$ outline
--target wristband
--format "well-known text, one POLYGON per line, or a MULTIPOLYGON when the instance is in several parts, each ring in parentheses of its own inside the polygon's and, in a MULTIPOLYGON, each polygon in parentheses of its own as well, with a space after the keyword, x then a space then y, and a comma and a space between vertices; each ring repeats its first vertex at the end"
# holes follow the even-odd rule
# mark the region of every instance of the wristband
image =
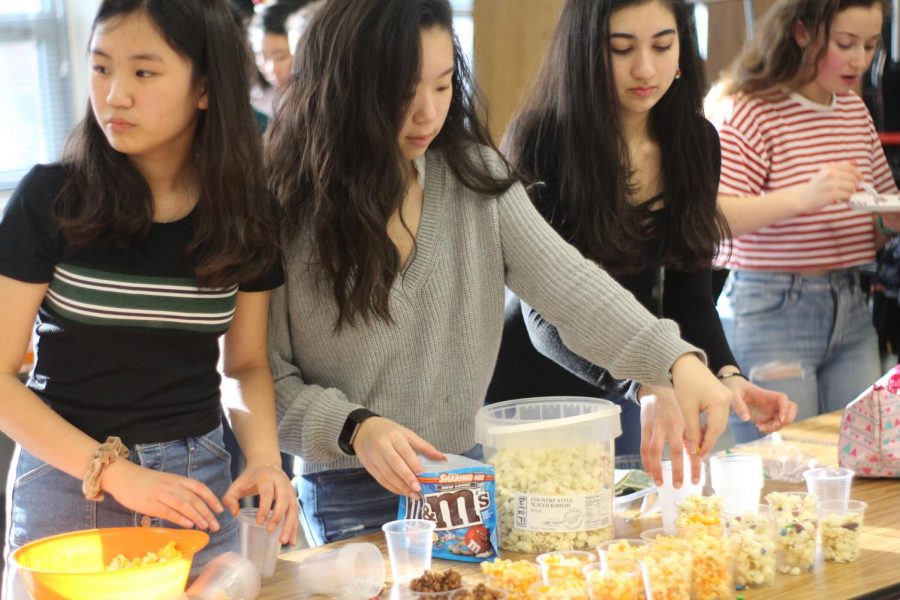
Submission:
POLYGON ((129 457, 129 451, 119 437, 111 436, 96 449, 92 460, 82 482, 82 492, 89 501, 101 501, 105 498, 100 483, 103 469, 120 457, 129 457))
POLYGON ((379 416, 379 415, 365 408, 360 408, 351 412, 346 419, 338 439, 338 447, 346 454, 352 456, 356 454, 353 445, 360 426, 366 419, 379 416))

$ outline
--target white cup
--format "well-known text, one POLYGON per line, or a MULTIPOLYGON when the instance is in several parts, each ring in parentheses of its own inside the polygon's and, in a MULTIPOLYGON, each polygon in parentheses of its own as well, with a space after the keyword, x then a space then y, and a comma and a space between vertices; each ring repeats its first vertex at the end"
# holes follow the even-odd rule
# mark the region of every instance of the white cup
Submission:
POLYGON ((711 484, 715 495, 722 499, 722 509, 724 513, 738 514, 745 512, 757 512, 760 501, 760 496, 763 485, 763 466, 761 457, 753 454, 737 454, 717 454, 710 458, 710 472, 711 484))
POLYGON ((377 596, 384 586, 385 576, 385 566, 383 557, 379 549, 372 543, 350 543, 338 549, 313 555, 303 561, 298 567, 296 582, 299 591, 308 594, 321 594, 334 597, 351 599, 370 598, 377 596))
POLYGON ((406 583, 415 578, 420 576, 431 567, 433 543, 432 539, 435 523, 431 521, 415 519, 393 521, 385 524, 382 528, 385 534, 390 561, 392 577, 395 582, 406 583))
POLYGON ((706 477, 706 465, 702 464, 701 477, 698 484, 693 484, 691 479, 690 463, 686 453, 684 462, 685 474, 681 488, 675 489, 672 484, 672 461, 662 461, 662 472, 663 484, 658 487, 658 495, 662 516, 663 528, 671 534, 675 534, 675 521, 677 517, 677 503, 692 495, 702 495, 706 477))
POLYGON ((228 552, 217 557, 208 563, 194 582, 187 590, 187 599, 192 600, 253 600, 259 595, 261 587, 261 578, 256 566, 247 558, 235 552, 228 552))
POLYGON ((807 470, 803 473, 807 484, 808 492, 816 497, 817 502, 840 501, 846 506, 850 498, 850 493, 854 471, 850 469, 844 468, 821 467, 807 470))
POLYGON ((266 525, 260 525, 256 523, 258 508, 245 508, 240 510, 239 519, 241 530, 241 554, 249 559, 256 567, 263 578, 270 577, 274 574, 281 544, 279 539, 284 525, 284 519, 272 533, 268 532, 266 525))

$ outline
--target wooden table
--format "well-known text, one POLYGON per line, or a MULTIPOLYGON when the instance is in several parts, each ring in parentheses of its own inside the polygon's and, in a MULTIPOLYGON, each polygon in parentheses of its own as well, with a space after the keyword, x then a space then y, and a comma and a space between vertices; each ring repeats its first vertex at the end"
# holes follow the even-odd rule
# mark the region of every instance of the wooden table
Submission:
MULTIPOLYGON (((782 599, 798 600, 815 599, 841 600, 849 598, 897 600, 900 596, 900 480, 870 479, 855 479, 851 493, 852 497, 868 503, 862 535, 862 555, 859 561, 847 564, 826 564, 815 573, 797 576, 779 575, 774 586, 766 589, 738 592, 745 600, 782 599)), ((782 431, 782 438, 825 463, 835 465, 837 461, 837 436, 841 412, 834 412, 794 424, 782 431)), ((274 577, 265 580, 259 600, 287 600, 304 596, 293 580, 295 564, 316 553, 325 551, 350 542, 371 542, 379 547, 388 561, 383 535, 373 534, 318 548, 298 551, 281 555, 274 577)), ((435 560, 432 566, 438 570, 453 568, 463 573, 465 580, 473 584, 482 581, 478 564, 435 560)), ((618 537, 635 537, 642 530, 660 526, 659 516, 637 521, 627 530, 616 532, 618 537)), ((767 482, 763 494, 770 491, 805 490, 805 484, 767 482)), ((533 560, 534 555, 503 552, 503 558, 533 560)))

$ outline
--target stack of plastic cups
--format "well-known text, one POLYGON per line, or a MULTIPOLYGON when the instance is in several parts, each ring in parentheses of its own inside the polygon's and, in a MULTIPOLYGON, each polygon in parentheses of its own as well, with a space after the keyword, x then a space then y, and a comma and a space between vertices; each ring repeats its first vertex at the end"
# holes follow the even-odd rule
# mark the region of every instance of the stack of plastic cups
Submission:
POLYGON ((301 593, 308 594, 322 594, 338 598, 355 599, 376 597, 384 586, 385 576, 385 565, 383 556, 375 545, 368 543, 350 543, 338 549, 314 555, 304 560, 298 567, 296 582, 301 593))
POLYGON ((850 499, 850 492, 854 473, 851 469, 823 467, 806 470, 803 475, 806 480, 808 492, 816 497, 817 502, 830 502, 837 501, 842 502, 845 507, 850 499))
POLYGON ((722 500, 722 509, 725 514, 737 514, 757 511, 760 503, 760 496, 763 485, 763 471, 762 460, 760 456, 751 454, 726 454, 713 455, 710 459, 710 472, 711 484, 715 494, 722 500))
POLYGON ((675 534, 675 520, 677 516, 677 503, 692 495, 702 495, 706 477, 706 470, 704 464, 701 473, 699 484, 693 484, 691 480, 691 469, 688 455, 684 454, 684 477, 682 485, 679 489, 673 488, 672 465, 671 461, 662 461, 662 470, 663 484, 658 487, 658 494, 662 516, 663 527, 668 533, 675 534))

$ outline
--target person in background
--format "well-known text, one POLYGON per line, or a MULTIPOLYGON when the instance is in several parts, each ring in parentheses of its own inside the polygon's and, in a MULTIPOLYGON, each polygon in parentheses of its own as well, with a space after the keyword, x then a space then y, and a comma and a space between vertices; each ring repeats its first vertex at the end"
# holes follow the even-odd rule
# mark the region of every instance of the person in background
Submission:
MULTIPOLYGON (((734 323, 730 341, 738 361, 756 383, 787 393, 798 405, 798 419, 840 409, 880 376, 880 365, 876 337, 856 267, 873 262, 879 239, 872 213, 852 210, 845 201, 865 183, 886 194, 897 191, 868 110, 854 91, 870 65, 879 42, 887 3, 880 0, 778 0, 763 17, 755 33, 714 93, 709 104, 721 138, 723 164, 718 201, 734 236, 723 262, 732 272, 721 302, 723 310, 733 309, 734 323)), ((751 441, 760 435, 754 424, 731 421, 737 442, 751 441)))
POLYGON ((675 323, 655 319, 604 271, 566 244, 540 216, 492 142, 475 104, 473 80, 453 32, 451 4, 446 0, 328 0, 303 37, 292 76, 269 131, 266 151, 270 188, 284 208, 286 285, 273 294, 270 318, 270 357, 276 389, 281 447, 302 458, 301 500, 305 529, 314 544, 374 531, 397 515, 397 495, 418 497, 419 454, 440 461, 449 452, 480 458, 474 439, 474 417, 483 402, 502 334, 504 285, 508 285, 558 327, 568 346, 616 375, 663 386, 672 378, 696 464, 726 426, 731 394, 699 359, 703 353, 679 339, 675 323), (701 431, 700 413, 707 415, 705 434, 701 431))
MULTIPOLYGON (((711 266, 718 242, 729 234, 716 202, 720 157, 717 130, 703 116, 704 69, 696 47, 691 7, 681 0, 569 0, 564 6, 547 57, 520 115, 513 119, 503 145, 512 166, 532 184, 528 192, 537 209, 568 242, 608 271, 650 311, 676 322, 684 339, 706 351, 711 369, 732 392, 742 420, 752 419, 764 431, 774 431, 791 421, 796 408, 785 396, 748 383, 729 349, 711 292, 711 266)), ((672 388, 613 379, 606 370, 588 362, 566 347, 556 328, 527 306, 508 317, 504 328, 524 329, 523 309, 532 341, 520 347, 502 346, 494 379, 520 379, 519 385, 551 387, 553 395, 569 395, 575 375, 603 389, 623 405, 623 435, 617 441, 617 458, 641 452, 647 470, 661 484, 661 472, 653 462, 651 450, 670 444, 674 472, 680 477, 684 421, 672 388), (520 366, 520 355, 535 353, 534 347, 576 375, 520 366)), ((550 359, 526 357, 542 366, 550 359)))
POLYGON ((246 65, 252 110, 261 134, 265 131, 268 125, 271 108, 271 86, 260 71, 255 62, 249 37, 249 29, 254 13, 254 4, 252 0, 228 0, 228 4, 237 25, 244 34, 248 49, 252 50, 249 54, 250 62, 246 65))
POLYGON ((4 556, 32 540, 69 531, 122 526, 171 526, 209 530, 211 542, 193 561, 194 574, 217 554, 239 549, 238 499, 252 493, 260 496, 262 523, 271 508, 270 531, 284 521, 282 542, 294 541, 298 525, 296 497, 287 476, 280 470, 272 379, 266 356, 266 322, 270 291, 283 283, 279 247, 273 235, 278 213, 265 192, 260 139, 251 115, 244 72, 232 66, 244 63, 245 46, 223 0, 105 0, 99 7, 90 38, 90 100, 86 115, 71 135, 61 163, 35 166, 17 187, 0 222, 0 429, 18 443, 9 475, 4 556), (238 384, 239 393, 227 412, 247 460, 246 470, 232 483, 229 455, 222 447, 218 338, 224 335, 224 372, 238 384), (34 327, 36 362, 26 386, 15 375, 34 327))
POLYGON ((255 52, 257 65, 268 85, 264 97, 259 98, 258 105, 264 113, 271 117, 277 108, 279 97, 290 77, 293 53, 298 39, 291 39, 287 25, 288 19, 294 15, 310 1, 308 0, 272 0, 256 6, 255 15, 250 25, 251 41, 255 52), (268 104, 263 104, 264 99, 268 104))

